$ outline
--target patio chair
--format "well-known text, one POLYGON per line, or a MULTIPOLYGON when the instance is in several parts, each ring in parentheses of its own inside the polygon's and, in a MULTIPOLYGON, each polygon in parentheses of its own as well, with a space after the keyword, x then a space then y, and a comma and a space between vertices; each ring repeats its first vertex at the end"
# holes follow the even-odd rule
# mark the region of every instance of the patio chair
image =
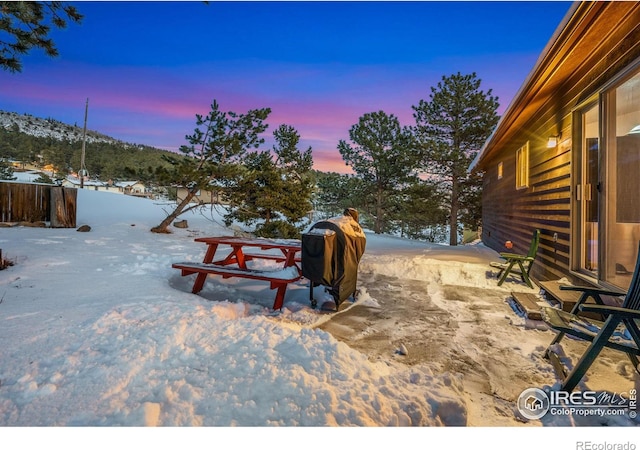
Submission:
POLYGON ((638 257, 632 280, 627 293, 623 293, 597 288, 577 286, 564 286, 560 289, 564 289, 584 292, 570 313, 551 307, 545 307, 541 309, 542 318, 549 326, 559 332, 548 348, 545 355, 552 363, 562 380, 561 390, 571 392, 583 377, 604 347, 623 352, 627 355, 636 371, 640 374, 640 330, 636 321, 640 320, 640 242, 638 248, 638 257), (553 346, 561 341, 565 334, 583 340, 591 343, 568 375, 553 346), (602 299, 602 295, 625 297, 620 307, 605 305, 602 299), (590 312, 602 315, 604 322, 579 316, 581 312, 590 312), (587 298, 593 298, 596 303, 586 303, 587 298))
POLYGON ((529 275, 531 269, 538 250, 540 235, 540 230, 536 229, 533 234, 532 239, 528 253, 526 255, 511 253, 501 252, 500 257, 504 259, 504 263, 493 262, 489 265, 501 269, 497 275, 499 279, 498 286, 502 285, 509 274, 513 272, 515 274, 520 275, 521 279, 531 288, 533 288, 529 275))

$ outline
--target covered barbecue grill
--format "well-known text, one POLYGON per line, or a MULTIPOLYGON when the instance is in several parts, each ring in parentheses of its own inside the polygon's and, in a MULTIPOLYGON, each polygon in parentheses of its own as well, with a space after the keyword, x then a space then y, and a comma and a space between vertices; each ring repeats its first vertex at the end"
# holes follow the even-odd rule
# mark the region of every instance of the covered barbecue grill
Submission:
POLYGON ((320 285, 326 286, 334 299, 336 307, 356 292, 358 265, 365 250, 366 242, 365 234, 356 220, 357 212, 348 208, 343 216, 325 220, 315 223, 308 232, 302 235, 302 250, 301 254, 302 276, 310 280, 310 298, 312 306, 315 307, 317 303, 313 296, 313 287, 320 285))

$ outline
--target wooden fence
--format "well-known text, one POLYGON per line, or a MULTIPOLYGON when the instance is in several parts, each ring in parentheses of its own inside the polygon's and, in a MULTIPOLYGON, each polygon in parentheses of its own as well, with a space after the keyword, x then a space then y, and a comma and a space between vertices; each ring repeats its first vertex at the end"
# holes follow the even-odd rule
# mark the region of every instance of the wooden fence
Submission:
POLYGON ((77 190, 73 188, 67 188, 42 184, 22 183, 0 182, 0 222, 26 222, 30 223, 41 222, 49 222, 52 228, 74 228, 76 224, 76 216, 77 190))

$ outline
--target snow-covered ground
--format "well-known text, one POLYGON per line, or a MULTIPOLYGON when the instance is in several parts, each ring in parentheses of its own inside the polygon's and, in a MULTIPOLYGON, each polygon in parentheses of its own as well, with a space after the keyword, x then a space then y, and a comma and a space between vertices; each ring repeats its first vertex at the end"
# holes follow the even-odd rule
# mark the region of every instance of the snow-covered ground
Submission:
MULTIPOLYGON (((498 254, 480 244, 452 247, 367 234, 367 249, 361 263, 360 295, 356 304, 375 308, 385 304, 387 295, 420 307, 417 297, 427 294, 434 309, 447 313, 447 334, 439 334, 438 356, 408 363, 393 347, 375 357, 324 330, 323 326, 351 309, 331 315, 310 308, 305 280, 289 287, 281 313, 271 311, 274 295, 266 283, 211 277, 199 295, 190 294, 193 277, 182 277, 170 264, 180 261, 201 261, 205 249, 194 237, 233 234, 214 214, 188 214, 188 229, 172 228, 172 234, 158 235, 148 230, 160 222, 170 207, 150 200, 80 189, 77 204, 77 225, 89 224, 92 231, 22 227, 0 228, 0 250, 14 265, 0 272, 0 433, 0 437, 15 438, 24 444, 49 445, 62 428, 80 444, 113 445, 113 440, 139 438, 130 427, 171 426, 174 434, 142 432, 146 443, 172 449, 172 442, 206 439, 209 447, 227 433, 234 442, 255 438, 254 445, 322 447, 344 444, 345 433, 318 427, 349 429, 350 445, 383 448, 407 439, 421 447, 431 442, 453 442, 480 434, 496 448, 539 448, 547 438, 557 440, 551 447, 575 446, 576 440, 627 442, 636 438, 627 431, 639 423, 626 417, 589 418, 566 415, 528 421, 517 413, 513 396, 526 387, 554 386, 555 378, 548 362, 540 356, 554 334, 518 314, 507 300, 512 289, 530 291, 519 282, 498 287, 487 266, 498 254), (210 434, 184 434, 184 427, 215 427, 210 434), (398 433, 393 427, 420 426, 419 434, 398 433), (463 430, 435 431, 440 425, 472 425, 463 430), (253 427, 251 433, 219 427, 253 427), (115 427, 122 431, 104 433, 100 427, 115 427), (284 434, 270 435, 277 426, 284 427, 284 434), (386 427, 383 435, 370 427, 386 427), (540 435, 540 426, 547 426, 547 435, 540 435), (34 434, 27 427, 44 427, 34 434), (483 359, 483 352, 490 352, 491 360, 483 359)), ((600 366, 601 374, 589 379, 590 387, 623 393, 639 385, 625 363, 611 360, 600 366)), ((398 334, 412 353, 420 350, 411 343, 431 332, 427 321, 420 330, 398 322, 398 334)), ((377 326, 369 322, 368 333, 377 326)))

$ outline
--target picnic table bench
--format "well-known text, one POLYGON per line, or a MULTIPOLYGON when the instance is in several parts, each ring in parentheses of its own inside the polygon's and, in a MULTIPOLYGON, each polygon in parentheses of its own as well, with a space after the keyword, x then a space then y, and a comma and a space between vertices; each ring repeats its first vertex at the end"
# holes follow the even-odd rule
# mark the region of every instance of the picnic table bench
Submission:
POLYGON ((264 239, 251 239, 228 236, 210 237, 196 238, 195 241, 207 244, 207 250, 202 263, 194 262, 181 262, 172 264, 173 268, 180 269, 182 276, 197 274, 192 291, 195 295, 202 290, 208 275, 221 275, 224 279, 232 277, 268 281, 271 289, 277 289, 273 309, 278 310, 282 308, 287 285, 300 279, 302 275, 300 264, 301 260, 299 253, 301 249, 301 242, 289 240, 283 241, 264 239), (259 259, 276 261, 284 264, 276 269, 257 269, 247 267, 246 262, 259 259), (231 251, 223 258, 216 261, 213 260, 217 250, 220 245, 231 247, 231 251), (254 253, 248 253, 244 250, 252 248, 263 250, 278 250, 282 254, 254 253))

